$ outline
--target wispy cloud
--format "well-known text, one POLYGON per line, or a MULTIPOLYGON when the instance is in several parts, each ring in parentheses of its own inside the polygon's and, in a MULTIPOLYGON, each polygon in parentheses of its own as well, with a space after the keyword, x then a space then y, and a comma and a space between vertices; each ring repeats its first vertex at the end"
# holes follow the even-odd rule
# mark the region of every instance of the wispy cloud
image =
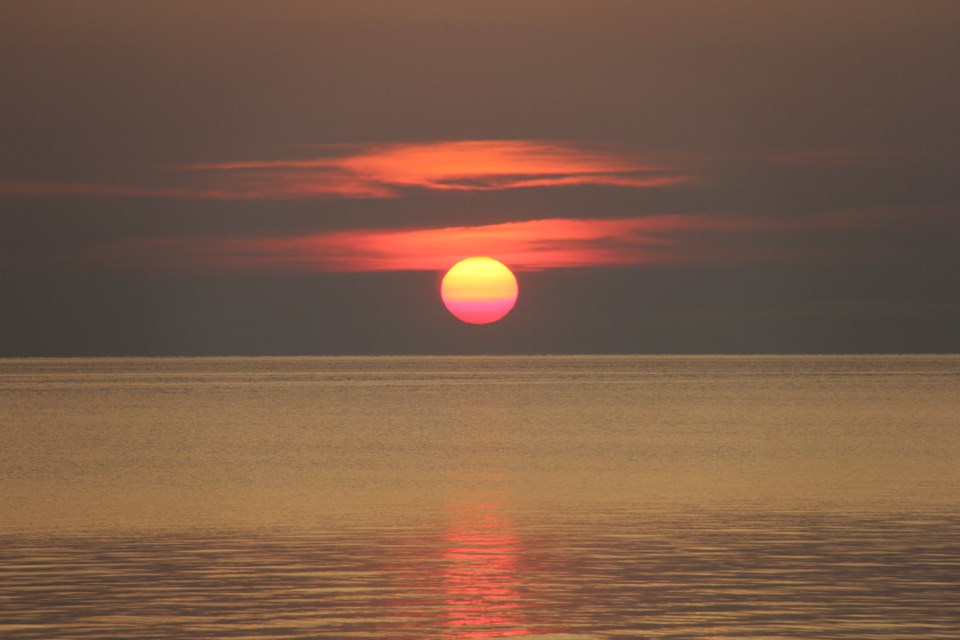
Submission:
POLYGON ((195 189, 171 187, 144 187, 89 183, 65 183, 38 181, 9 180, 0 182, 0 196, 83 196, 106 197, 117 196, 207 199, 229 199, 236 198, 232 194, 222 190, 212 189, 195 189))
POLYGON ((278 236, 189 236, 133 237, 53 255, 21 254, 5 256, 10 265, 91 266, 110 269, 129 268, 310 272, 360 272, 414 270, 442 271, 466 256, 489 255, 520 271, 627 265, 769 263, 798 261, 905 257, 928 261, 956 252, 949 239, 955 232, 956 208, 955 204, 876 207, 785 216, 702 213, 677 213, 621 218, 543 218, 487 225, 413 228, 346 229, 278 236))
POLYGON ((297 271, 327 271, 346 272, 444 269, 461 259, 473 255, 487 255, 498 259, 517 269, 528 270, 660 261, 654 254, 657 248, 669 242, 656 236, 654 232, 683 222, 664 215, 658 218, 626 219, 543 219, 479 226, 418 229, 345 230, 296 236, 265 238, 240 237, 224 238, 173 238, 134 240, 116 245, 109 249, 114 259, 136 263, 145 260, 182 266, 238 269, 287 269, 297 271))
POLYGON ((128 239, 87 252, 79 258, 101 264, 198 269, 313 272, 354 272, 445 269, 466 256, 489 255, 520 271, 620 265, 758 263, 874 255, 908 254, 920 247, 929 254, 929 244, 915 240, 949 228, 956 211, 950 204, 857 209, 784 217, 697 213, 618 218, 546 218, 487 225, 408 229, 354 229, 275 237, 177 237, 128 239))
POLYGON ((667 168, 623 154, 588 148, 566 143, 516 140, 488 141, 449 141, 415 144, 334 146, 343 155, 308 159, 198 164, 185 167, 194 170, 228 172, 243 172, 254 175, 294 173, 301 180, 324 184, 331 179, 339 184, 353 184, 359 192, 368 189, 386 189, 395 194, 403 189, 460 190, 497 190, 517 188, 593 184, 640 188, 694 181, 691 176, 673 173, 667 168))
POLYGON ((887 166, 895 161, 889 152, 859 149, 815 149, 743 154, 681 153, 637 154, 618 148, 563 141, 511 140, 463 140, 397 144, 340 144, 311 147, 313 154, 306 157, 231 161, 176 165, 153 172, 151 185, 9 180, 0 180, 0 196, 101 197, 139 197, 207 200, 287 200, 325 198, 373 199, 396 198, 418 192, 466 192, 594 186, 628 189, 645 189, 709 183, 703 172, 721 163, 749 161, 791 167, 828 169, 887 166))
POLYGON ((628 154, 570 143, 519 140, 448 141, 408 144, 340 145, 320 147, 316 157, 181 165, 163 175, 174 184, 154 187, 74 183, 0 181, 0 195, 39 196, 130 196, 205 199, 299 199, 323 197, 344 198, 391 198, 416 190, 449 191, 487 191, 591 185, 637 189, 669 186, 695 182, 694 176, 628 154))
POLYGON ((350 182, 330 180, 319 185, 293 175, 277 175, 272 177, 256 176, 241 180, 214 180, 210 186, 179 187, 175 186, 150 187, 92 183, 33 181, 0 181, 0 196, 39 197, 132 197, 201 200, 269 200, 304 199, 316 197, 373 198, 395 197, 393 192, 371 185, 363 186, 350 182))

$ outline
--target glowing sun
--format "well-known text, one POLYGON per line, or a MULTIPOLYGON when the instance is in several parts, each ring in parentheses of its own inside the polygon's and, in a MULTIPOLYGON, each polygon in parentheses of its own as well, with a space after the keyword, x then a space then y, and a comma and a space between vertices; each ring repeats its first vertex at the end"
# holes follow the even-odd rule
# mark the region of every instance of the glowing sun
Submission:
POLYGON ((441 286, 441 296, 446 307, 454 316, 465 322, 475 324, 485 324, 494 322, 504 317, 514 306, 518 293, 517 277, 502 263, 490 257, 469 257, 455 264, 444 276, 441 286))

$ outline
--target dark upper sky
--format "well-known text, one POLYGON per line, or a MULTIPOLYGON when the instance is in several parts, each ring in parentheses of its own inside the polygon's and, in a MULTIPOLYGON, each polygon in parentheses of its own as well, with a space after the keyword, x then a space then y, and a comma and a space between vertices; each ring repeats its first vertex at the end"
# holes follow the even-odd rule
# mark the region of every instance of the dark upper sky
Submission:
POLYGON ((616 2, 513 1, 117 2, 3 2, 0 39, 0 356, 408 353, 719 353, 959 352, 960 336, 960 3, 950 1, 616 2), (485 327, 462 324, 444 309, 437 293, 443 270, 468 255, 492 255, 518 271, 518 306, 503 321, 485 327))

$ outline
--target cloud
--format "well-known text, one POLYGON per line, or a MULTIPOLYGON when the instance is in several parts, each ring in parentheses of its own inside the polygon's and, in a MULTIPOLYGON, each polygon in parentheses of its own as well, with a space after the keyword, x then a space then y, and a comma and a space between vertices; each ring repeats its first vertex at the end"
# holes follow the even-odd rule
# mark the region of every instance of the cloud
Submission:
POLYGON ((151 186, 42 181, 0 180, 0 196, 140 197, 207 200, 287 200, 325 198, 375 199, 398 198, 418 191, 466 192, 585 186, 643 189, 710 183, 701 172, 716 164, 738 159, 796 168, 849 168, 861 166, 882 167, 894 162, 892 154, 876 150, 814 149, 740 155, 721 155, 706 153, 660 153, 654 158, 614 149, 564 141, 508 140, 469 140, 398 144, 338 144, 313 147, 315 154, 310 157, 186 164, 167 167, 151 176, 161 184, 151 186))
POLYGON ((460 190, 499 190, 517 188, 593 184, 638 188, 692 182, 693 177, 669 173, 665 168, 626 155, 563 143, 517 140, 495 141, 448 141, 417 144, 363 145, 341 145, 333 149, 346 152, 339 156, 292 160, 217 163, 190 165, 185 168, 199 171, 242 172, 248 175, 296 175, 299 181, 321 185, 332 181, 341 184, 352 184, 360 191, 367 189, 387 189, 396 195, 401 189, 460 190))
POLYGON ((88 183, 64 183, 37 181, 6 180, 0 182, 0 195, 9 196, 124 196, 175 197, 184 198, 195 197, 194 192, 186 189, 172 189, 134 187, 88 183))
POLYGON ((415 190, 446 191, 494 191, 525 188, 544 188, 587 185, 640 189, 694 183, 695 177, 626 154, 569 143, 520 140, 448 141, 411 144, 335 145, 320 148, 326 154, 311 158, 193 164, 173 167, 173 175, 160 176, 175 179, 176 184, 152 187, 73 183, 0 181, 0 196, 127 196, 202 199, 301 199, 322 197, 345 198, 392 198, 415 190))
POLYGON ((270 272, 359 272, 416 270, 442 271, 466 256, 483 255, 494 257, 519 271, 632 265, 770 263, 794 261, 907 258, 932 263, 954 255, 957 213, 955 204, 874 207, 779 217, 721 213, 676 213, 620 218, 545 218, 486 225, 416 228, 346 229, 278 236, 192 236, 132 237, 52 254, 22 252, 5 256, 2 262, 9 265, 57 268, 80 266, 115 269, 133 268, 270 272))
POLYGON ((485 254, 519 271, 632 265, 766 263, 829 258, 834 259, 912 255, 926 259, 936 252, 928 238, 946 234, 955 224, 956 209, 949 205, 885 207, 825 212, 789 217, 753 216, 730 214, 671 214, 618 218, 547 218, 487 225, 408 229, 352 229, 273 237, 189 237, 131 238, 73 255, 72 260, 115 267, 143 267, 224 270, 314 272, 359 272, 413 270, 444 270, 465 257, 485 254))
POLYGON ((413 229, 347 230, 283 237, 159 238, 128 240, 110 247, 100 256, 113 263, 165 265, 195 268, 348 272, 445 269, 466 256, 479 255, 491 256, 518 270, 693 262, 725 260, 721 249, 700 238, 693 246, 683 240, 704 232, 718 233, 759 229, 770 225, 768 220, 723 216, 695 215, 661 215, 633 218, 595 219, 540 219, 480 226, 413 229))
POLYGON ((271 177, 257 176, 244 181, 218 181, 224 184, 207 187, 147 187, 89 183, 63 183, 40 181, 0 181, 0 196, 91 197, 135 197, 203 200, 258 200, 303 199, 315 197, 380 198, 394 197, 395 193, 373 185, 359 185, 353 182, 332 179, 322 184, 317 184, 305 179, 300 179, 295 175, 279 175, 271 177))

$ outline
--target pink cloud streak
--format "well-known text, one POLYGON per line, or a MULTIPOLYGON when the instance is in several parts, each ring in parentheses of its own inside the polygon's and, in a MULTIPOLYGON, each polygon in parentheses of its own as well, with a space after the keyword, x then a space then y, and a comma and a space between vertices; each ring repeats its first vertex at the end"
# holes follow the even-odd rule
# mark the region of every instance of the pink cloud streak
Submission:
POLYGON ((668 214, 623 218, 547 218, 478 226, 401 229, 353 229, 277 237, 151 238, 126 240, 96 250, 90 257, 113 264, 211 269, 310 272, 359 272, 413 270, 444 270, 467 256, 484 255, 498 259, 517 271, 532 271, 561 268, 664 264, 766 263, 831 255, 841 258, 872 246, 887 251, 883 241, 914 228, 935 229, 955 214, 951 206, 885 207, 816 213, 789 217, 766 217, 729 214, 668 214), (821 244, 825 234, 833 239, 827 244, 821 244))
MULTIPOLYGON (((320 272, 365 272, 415 270, 443 271, 467 256, 488 255, 519 271, 630 265, 768 263, 798 260, 915 254, 919 239, 942 234, 957 214, 954 204, 879 207, 781 217, 728 214, 667 214, 621 218, 548 218, 475 226, 424 228, 349 229, 273 237, 215 236, 128 238, 53 255, 29 254, 8 255, 5 262, 11 265, 83 266, 112 269, 137 268, 315 273, 320 272)), ((923 259, 931 257, 925 247, 923 259)))
POLYGON ((587 185, 640 189, 670 186, 696 182, 695 178, 623 153, 593 149, 571 143, 518 140, 448 141, 409 144, 341 145, 324 148, 330 155, 311 158, 193 164, 174 167, 177 185, 159 187, 32 181, 0 181, 0 196, 114 196, 228 200, 267 199, 299 199, 323 197, 350 198, 398 198, 410 190, 457 191, 493 191, 527 188, 545 188, 587 185))
POLYGON ((111 262, 220 269, 285 270, 304 272, 357 272, 410 270, 443 270, 467 256, 482 255, 493 257, 521 272, 560 268, 696 262, 730 259, 701 240, 690 246, 683 238, 702 232, 738 232, 762 229, 771 225, 766 220, 733 216, 667 214, 634 218, 592 219, 541 219, 480 226, 409 229, 344 230, 285 237, 170 238, 127 240, 106 250, 111 262))

